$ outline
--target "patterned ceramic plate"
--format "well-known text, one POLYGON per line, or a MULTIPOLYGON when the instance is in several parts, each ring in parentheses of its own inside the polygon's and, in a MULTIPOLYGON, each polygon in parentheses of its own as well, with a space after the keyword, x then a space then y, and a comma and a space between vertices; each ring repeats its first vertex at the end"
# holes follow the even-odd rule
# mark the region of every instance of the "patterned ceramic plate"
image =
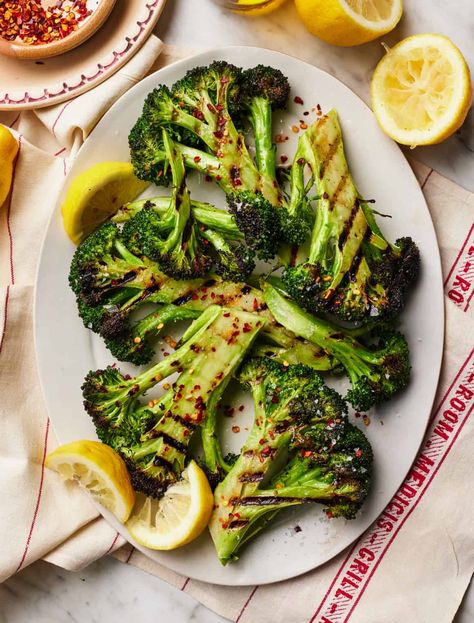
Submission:
POLYGON ((138 50, 152 31, 163 10, 166 0, 123 0, 118 2, 104 24, 95 35, 78 47, 65 54, 40 61, 23 60, 0 56, 0 110, 16 110, 37 108, 54 105, 89 90, 107 78, 125 64, 138 50))

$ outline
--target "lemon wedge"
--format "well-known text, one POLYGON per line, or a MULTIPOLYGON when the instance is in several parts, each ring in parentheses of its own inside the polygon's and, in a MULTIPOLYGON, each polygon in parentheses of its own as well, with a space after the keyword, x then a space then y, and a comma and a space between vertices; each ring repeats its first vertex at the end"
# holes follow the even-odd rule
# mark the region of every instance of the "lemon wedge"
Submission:
POLYGON ((5 126, 0 125, 0 200, 0 208, 7 198, 11 187, 13 175, 13 164, 18 151, 18 143, 10 131, 5 126))
POLYGON ((64 227, 66 232, 74 244, 78 244, 89 234, 116 212, 120 207, 136 198, 150 183, 138 179, 134 174, 132 164, 124 162, 103 162, 95 165, 80 174, 74 179, 69 187, 64 201, 61 207, 64 227))
POLYGON ((214 499, 210 486, 204 473, 195 462, 191 461, 182 474, 182 479, 168 488, 164 496, 158 500, 146 497, 142 494, 137 494, 137 501, 132 515, 125 526, 135 541, 142 545, 155 550, 171 550, 189 543, 200 535, 207 525, 213 509, 214 499))
POLYGON ((472 98, 472 85, 469 69, 462 54, 449 38, 436 34, 424 34, 407 37, 387 52, 376 68, 371 83, 371 97, 373 110, 379 124, 386 133, 399 143, 412 146, 434 144, 442 141, 455 132, 463 123, 470 107, 472 98))
POLYGON ((120 522, 125 523, 134 507, 135 495, 130 482, 130 478, 123 459, 107 445, 96 441, 80 440, 60 446, 46 457, 45 466, 55 471, 65 480, 76 481, 90 493, 95 500, 114 514, 120 522))
POLYGON ((402 0, 295 0, 296 7, 305 25, 312 34, 331 44, 339 46, 353 46, 371 41, 391 31, 400 20, 403 10, 402 0))

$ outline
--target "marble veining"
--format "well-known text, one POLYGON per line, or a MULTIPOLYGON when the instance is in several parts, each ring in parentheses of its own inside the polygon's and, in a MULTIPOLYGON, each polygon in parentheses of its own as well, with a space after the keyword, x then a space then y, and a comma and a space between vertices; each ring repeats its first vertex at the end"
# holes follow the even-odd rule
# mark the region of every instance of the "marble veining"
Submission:
MULTIPOLYGON (((0 586, 0 623, 104 623, 134 620, 143 623, 224 623, 223 619, 198 604, 187 595, 158 579, 108 557, 96 562, 83 571, 73 574, 42 562, 35 563, 0 586)), ((209 0, 170 0, 155 32, 167 43, 195 48, 235 44, 263 46, 297 56, 329 72, 344 82, 368 102, 370 75, 383 52, 379 42, 349 49, 331 47, 313 38, 299 21, 291 0, 277 12, 264 18, 247 18, 233 15, 218 8, 209 0)), ((439 32, 450 36, 461 49, 474 70, 474 2, 467 0, 447 3, 443 0, 405 0, 405 16, 396 30, 383 39, 390 46, 406 35, 424 32, 439 32)), ((416 158, 474 192, 474 115, 472 111, 463 129, 442 145, 417 149, 412 153, 416 158)), ((470 589, 454 623, 474 623, 474 590, 470 589)))

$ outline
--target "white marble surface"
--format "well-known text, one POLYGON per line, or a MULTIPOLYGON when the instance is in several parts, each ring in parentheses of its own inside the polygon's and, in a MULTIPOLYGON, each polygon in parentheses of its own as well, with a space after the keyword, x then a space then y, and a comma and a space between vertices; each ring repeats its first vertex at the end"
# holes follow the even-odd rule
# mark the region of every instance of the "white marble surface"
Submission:
MULTIPOLYGON (((190 597, 160 580, 107 557, 75 575, 41 562, 36 563, 0 586, 0 623, 105 623, 135 620, 141 623, 217 623, 225 621, 193 601, 190 597)), ((168 0, 168 5, 156 33, 167 43, 195 48, 236 44, 263 46, 298 56, 328 71, 343 81, 367 101, 370 75, 382 53, 379 42, 353 49, 332 48, 313 38, 300 23, 291 2, 272 15, 264 18, 245 18, 226 13, 212 4, 211 0, 168 0)), ((396 31, 385 38, 389 46, 408 34, 433 31, 447 34, 459 45, 474 70, 474 0, 447 1, 443 0, 405 0, 405 16, 396 31)), ((416 157, 466 187, 474 191, 474 116, 471 111, 470 118, 460 133, 441 146, 416 149, 416 157)), ((474 590, 470 590, 454 623, 474 623, 474 590)))

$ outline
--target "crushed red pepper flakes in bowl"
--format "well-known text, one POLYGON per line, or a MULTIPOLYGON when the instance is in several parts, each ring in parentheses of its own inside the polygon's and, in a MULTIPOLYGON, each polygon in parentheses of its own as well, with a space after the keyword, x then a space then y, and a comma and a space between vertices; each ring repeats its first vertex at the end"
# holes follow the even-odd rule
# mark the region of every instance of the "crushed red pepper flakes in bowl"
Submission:
POLYGON ((87 0, 59 0, 55 5, 44 8, 39 0, 8 0, 0 3, 0 37, 8 41, 18 40, 26 44, 33 45, 44 44, 63 39, 78 28, 81 21, 87 18, 92 12, 87 6, 87 0))

